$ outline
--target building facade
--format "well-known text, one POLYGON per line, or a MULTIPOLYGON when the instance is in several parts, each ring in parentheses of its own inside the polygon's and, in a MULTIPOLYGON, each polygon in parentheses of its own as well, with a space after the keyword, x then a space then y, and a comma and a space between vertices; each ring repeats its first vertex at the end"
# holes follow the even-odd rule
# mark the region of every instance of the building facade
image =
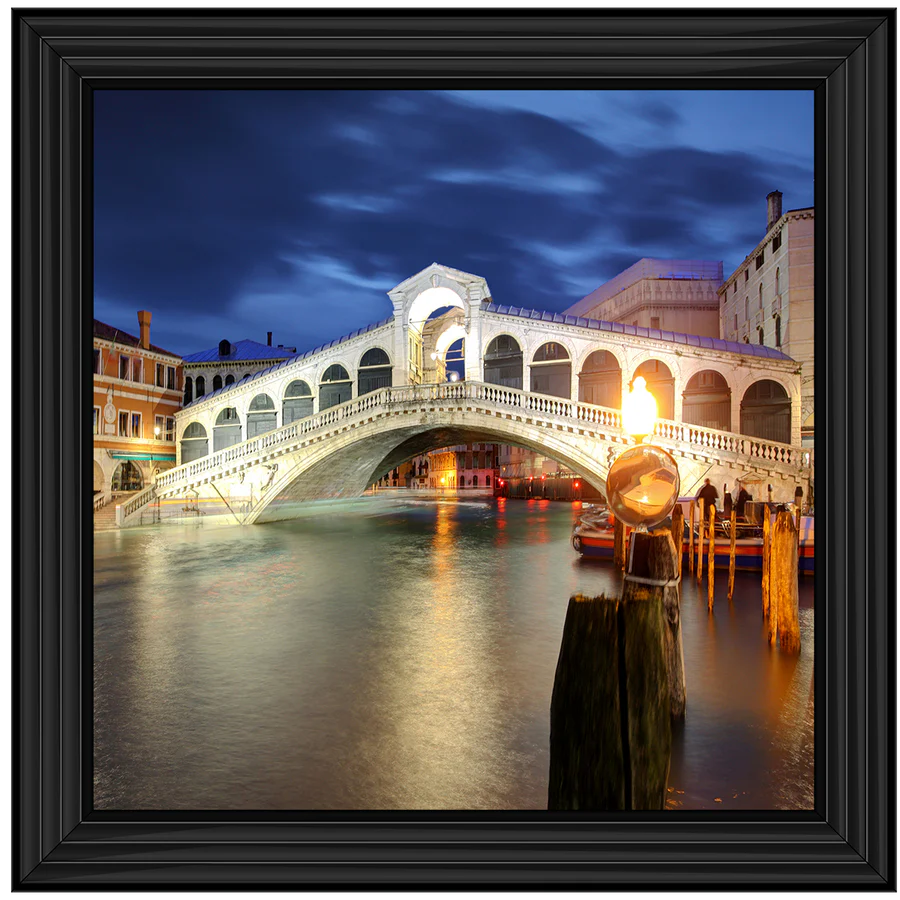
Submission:
MULTIPOLYGON (((801 370, 801 438, 804 446, 814 445, 814 208, 794 209, 782 214, 782 194, 775 190, 767 196, 767 215, 765 235, 741 264, 725 281, 719 290, 721 336, 727 340, 758 344, 777 349, 798 362, 801 370)), ((759 397, 761 406, 769 398, 759 397)))
POLYGON ((487 443, 470 443, 437 449, 414 458, 409 466, 407 484, 413 488, 468 490, 481 490, 494 489, 499 463, 499 445, 487 443))
POLYGON ((672 260, 643 258, 566 310, 566 314, 626 324, 661 331, 679 332, 719 338, 719 303, 717 293, 723 282, 723 263, 703 260, 672 260))
POLYGON ((95 319, 93 329, 93 495, 108 500, 119 494, 140 490, 149 485, 156 474, 174 466, 176 461, 175 416, 182 406, 183 376, 182 359, 176 355, 150 343, 151 312, 138 311, 139 338, 95 319))
POLYGON ((272 346, 272 332, 268 332, 266 345, 246 338, 234 344, 224 338, 216 347, 184 356, 184 401, 185 405, 238 382, 250 375, 296 355, 296 347, 272 346))

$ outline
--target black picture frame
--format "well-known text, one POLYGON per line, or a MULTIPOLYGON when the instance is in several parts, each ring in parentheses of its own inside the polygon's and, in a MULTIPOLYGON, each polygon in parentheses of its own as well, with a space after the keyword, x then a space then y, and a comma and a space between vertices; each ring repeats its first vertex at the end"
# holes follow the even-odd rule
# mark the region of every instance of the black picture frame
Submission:
POLYGON ((894 523, 885 498, 897 494, 889 468, 895 434, 895 134, 896 10, 772 11, 444 11, 13 10, 14 69, 14 472, 14 761, 13 884, 19 890, 342 888, 644 888, 895 889, 895 692, 894 523), (88 431, 92 302, 92 91, 102 87, 370 87, 376 84, 406 88, 456 84, 498 87, 796 88, 816 91, 816 347, 819 363, 817 512, 820 518, 816 594, 816 808, 813 812, 609 814, 251 814, 99 813, 91 808, 91 445, 88 431))

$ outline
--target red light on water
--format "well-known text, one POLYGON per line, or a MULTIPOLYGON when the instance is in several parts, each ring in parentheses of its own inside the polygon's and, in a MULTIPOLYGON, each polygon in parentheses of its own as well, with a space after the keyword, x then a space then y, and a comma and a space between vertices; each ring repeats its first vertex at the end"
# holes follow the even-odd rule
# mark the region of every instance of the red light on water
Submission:
POLYGON ((545 480, 546 476, 544 475, 542 475, 541 478, 541 480, 545 480))

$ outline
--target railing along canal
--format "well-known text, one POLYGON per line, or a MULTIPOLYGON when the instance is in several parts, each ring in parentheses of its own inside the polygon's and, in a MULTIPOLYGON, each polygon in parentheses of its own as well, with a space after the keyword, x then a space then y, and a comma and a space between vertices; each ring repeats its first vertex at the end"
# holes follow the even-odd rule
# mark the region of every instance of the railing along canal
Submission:
MULTIPOLYGON (((285 426, 170 470, 157 476, 155 487, 160 490, 199 478, 208 472, 241 461, 264 455, 277 448, 298 442, 307 436, 369 415, 379 409, 389 410, 396 405, 451 401, 480 401, 497 408, 540 414, 580 427, 597 426, 621 432, 622 422, 620 410, 478 382, 451 383, 382 388, 285 426)), ((659 419, 653 433, 663 440, 688 444, 692 446, 800 467, 804 465, 802 449, 790 445, 689 424, 659 419)), ((143 491, 126 504, 133 510, 148 491, 143 491)), ((146 504, 156 494, 142 500, 146 504)))

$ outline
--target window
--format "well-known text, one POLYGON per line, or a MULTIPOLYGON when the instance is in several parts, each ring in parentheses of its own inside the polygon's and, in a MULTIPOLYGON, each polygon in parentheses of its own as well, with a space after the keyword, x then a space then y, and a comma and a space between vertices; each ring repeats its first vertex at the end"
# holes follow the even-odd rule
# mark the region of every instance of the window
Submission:
POLYGON ((157 440, 161 440, 164 438, 165 422, 165 417, 158 415, 155 416, 154 436, 157 440))
POLYGON ((775 343, 776 347, 781 347, 781 317, 776 315, 775 320, 775 343))
POLYGON ((737 314, 734 314, 734 330, 736 334, 738 330, 738 318, 737 314))
POLYGON ((745 281, 746 283, 749 279, 749 269, 745 269, 744 272, 745 277, 745 281))
POLYGON ((193 400, 193 380, 190 376, 185 379, 184 396, 184 405, 190 404, 193 400))
POLYGON ((491 476, 486 476, 485 481, 485 486, 490 488, 491 484, 491 476))
POLYGON ((119 378, 125 380, 129 379, 130 367, 130 358, 120 354, 119 361, 119 378))
POLYGON ((764 332, 762 327, 758 327, 758 341, 759 345, 764 345, 764 332))
POLYGON ((224 383, 226 387, 235 383, 235 379, 233 374, 229 374, 225 377, 225 381, 224 383))
POLYGON ((160 387, 164 387, 164 366, 160 363, 156 363, 156 377, 155 382, 156 386, 160 387))
POLYGON ((129 415, 127 411, 120 411, 118 417, 118 435, 128 437, 129 415))
POLYGON ((97 348, 93 348, 93 370, 94 374, 102 374, 102 359, 101 350, 97 348))
POLYGON ((749 298, 745 298, 744 310, 745 320, 749 320, 749 298))
POLYGON ((774 237, 772 243, 772 251, 775 252, 779 250, 781 246, 782 240, 782 235, 780 231, 779 234, 774 237))
POLYGON ((756 260, 756 269, 758 270, 763 267, 764 259, 764 250, 757 255, 756 260))
POLYGON ((780 268, 776 268, 775 279, 775 290, 776 296, 780 294, 780 268))
POLYGON ((745 341, 743 342, 749 344, 749 336, 745 335, 743 340, 745 341))
POLYGON ((93 407, 93 434, 95 435, 100 433, 100 407, 93 407))
POLYGON ((167 366, 166 370, 167 380, 167 389, 172 390, 176 390, 176 371, 175 367, 171 366, 167 366))
POLYGON ((223 385, 222 378, 220 375, 215 375, 213 379, 213 390, 215 391, 221 389, 223 385))
POLYGON ((650 322, 650 327, 653 329, 660 330, 660 317, 651 317, 650 322))
POLYGON ((205 381, 203 376, 198 376, 195 381, 196 397, 199 398, 205 395, 205 381))
POLYGON ((763 287, 761 283, 759 286, 758 296, 759 310, 763 312, 763 287))
POLYGON ((131 413, 131 436, 137 438, 142 437, 142 418, 140 413, 131 413))
POLYGON ((168 441, 174 441, 175 437, 175 421, 174 417, 166 417, 165 422, 165 439, 168 441))

